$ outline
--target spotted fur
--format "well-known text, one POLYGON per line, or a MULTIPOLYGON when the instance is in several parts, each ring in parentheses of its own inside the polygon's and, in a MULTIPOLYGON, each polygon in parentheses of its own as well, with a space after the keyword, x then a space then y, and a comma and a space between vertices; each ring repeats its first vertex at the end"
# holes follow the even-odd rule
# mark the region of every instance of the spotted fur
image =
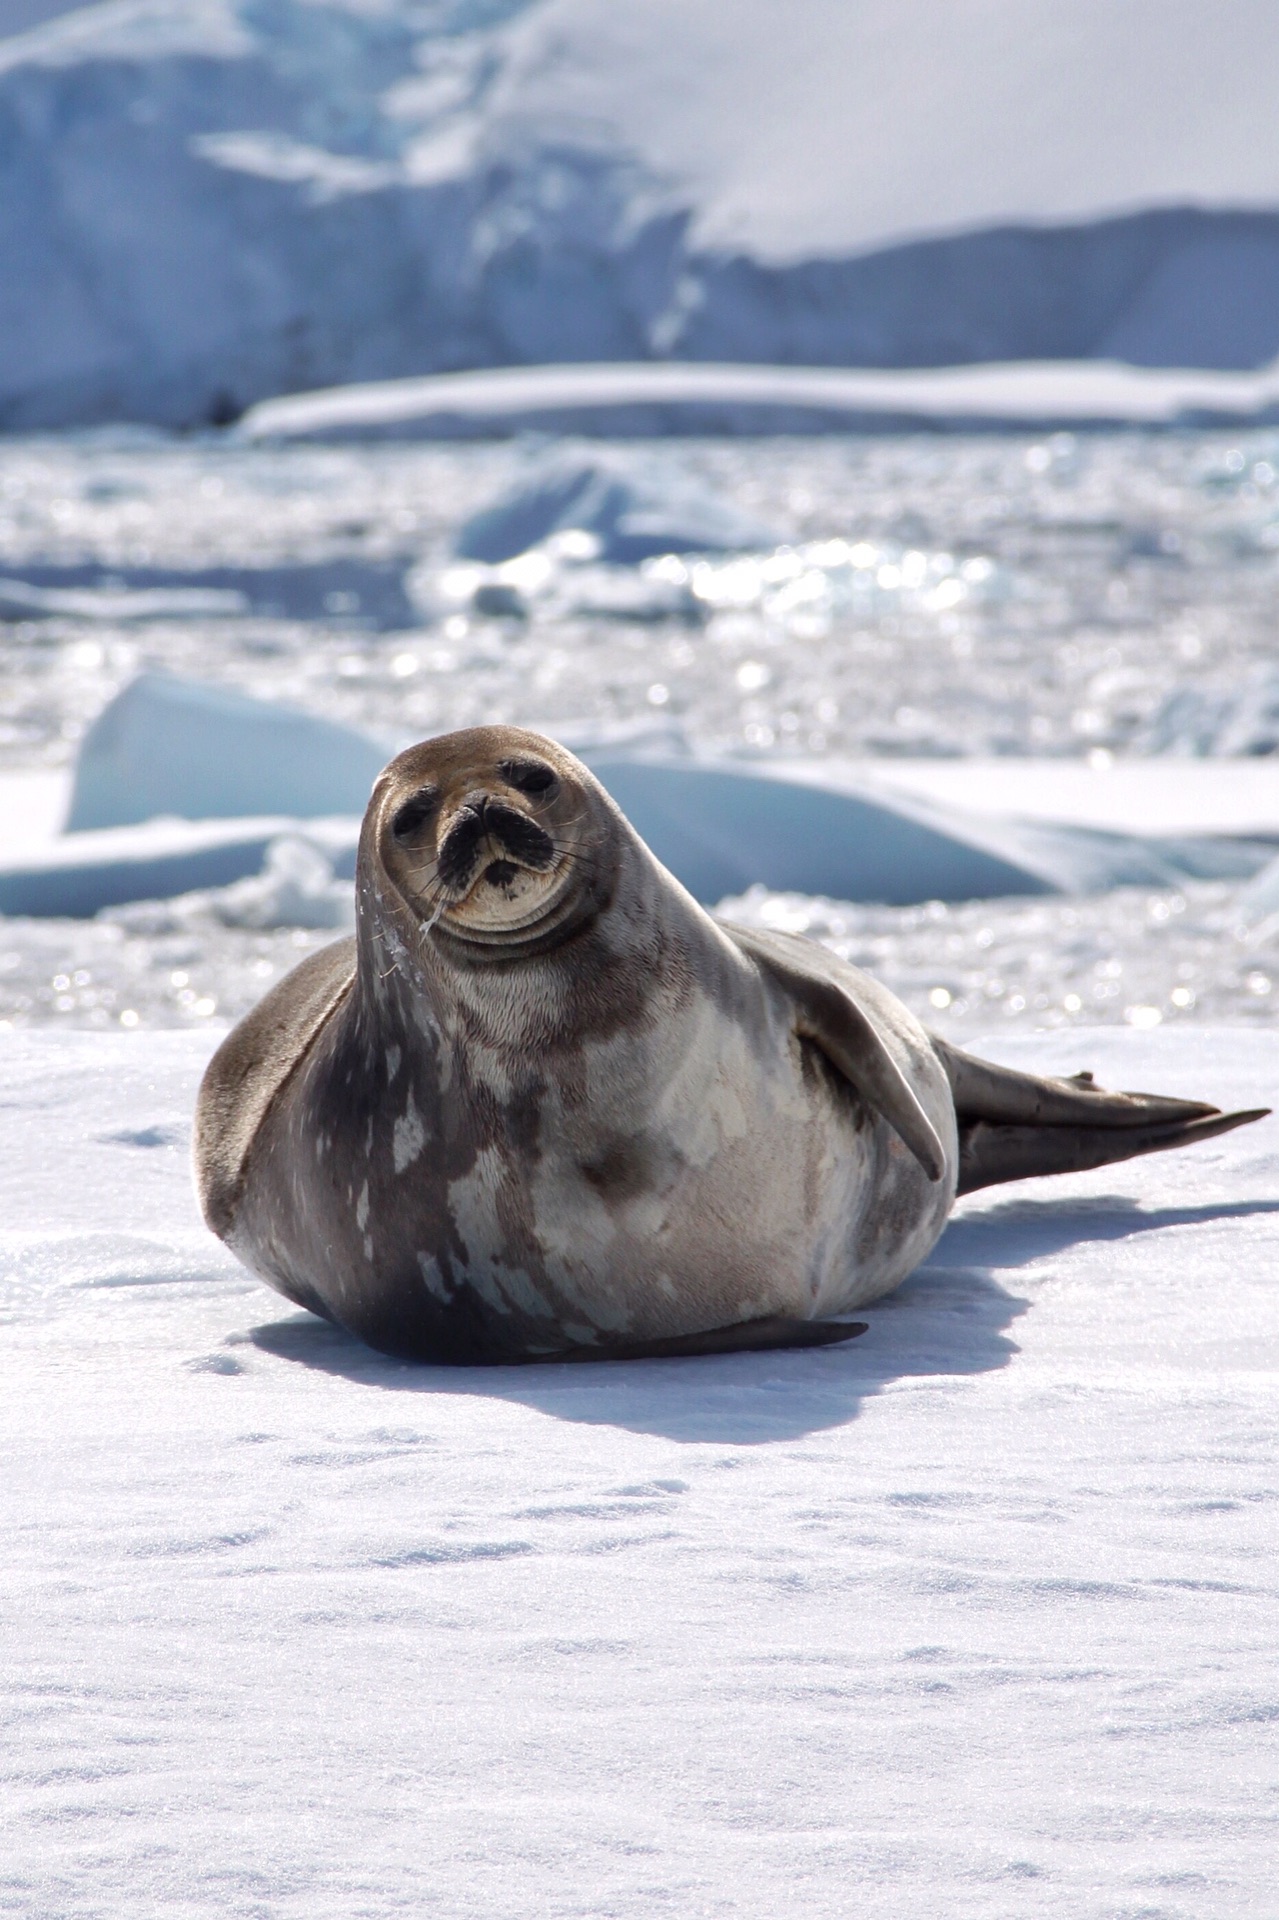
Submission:
MULTIPOLYGON (((480 729, 424 744, 395 759, 378 782, 364 822, 357 871, 357 935, 299 967, 228 1038, 209 1065, 197 1112, 196 1176, 208 1221, 250 1268, 286 1295, 392 1354, 450 1362, 515 1361, 562 1354, 649 1350, 746 1324, 807 1323, 848 1312, 894 1288, 937 1241, 957 1187, 963 1114, 951 1086, 961 1068, 882 986, 806 944, 719 926, 657 862, 586 769, 553 743, 514 729, 480 729)), ((999 1071, 968 1062, 969 1083, 999 1071)))

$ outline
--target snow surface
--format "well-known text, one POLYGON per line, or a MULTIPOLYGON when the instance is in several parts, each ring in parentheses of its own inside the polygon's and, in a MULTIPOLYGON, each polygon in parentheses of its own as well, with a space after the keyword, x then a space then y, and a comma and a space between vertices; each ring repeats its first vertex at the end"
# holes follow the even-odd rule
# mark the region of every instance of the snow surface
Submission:
POLYGON ((889 785, 943 807, 958 805, 971 812, 1062 822, 1132 834, 1279 834, 1279 759, 1206 760, 1154 757, 1136 761, 1116 761, 1102 754, 1096 762, 1024 758, 939 760, 900 758, 890 765, 857 762, 853 770, 867 776, 872 771, 889 785))
MULTIPOLYGON (((188 1117, 209 1034, 0 1035, 3 1350, 3 1759, 7 1816, 0 1902, 30 1920, 113 1914, 365 1916, 845 1915, 1190 1919, 1270 1912, 1274 1890, 1279 1364, 1274 1121, 1186 1154, 974 1197, 921 1273, 868 1313, 871 1331, 847 1349, 698 1361, 457 1373, 385 1362, 254 1284, 198 1224, 187 1165, 188 1117)), ((1274 1095, 1279 1036, 1205 1029, 999 1041, 999 1056, 1040 1071, 1094 1066, 1106 1080, 1252 1103, 1274 1095)))
POLYGON ((670 359, 846 366, 933 366, 972 360, 1111 357, 1147 366, 1261 367, 1279 354, 1279 169, 1271 133, 1279 32, 1268 0, 1225 0, 1209 14, 1193 0, 990 1, 956 8, 940 0, 796 0, 782 24, 771 0, 654 0, 634 9, 599 0, 457 0, 414 7, 369 0, 110 0, 0 42, 0 424, 12 427, 121 419, 218 424, 267 394, 467 367, 566 361, 670 359))

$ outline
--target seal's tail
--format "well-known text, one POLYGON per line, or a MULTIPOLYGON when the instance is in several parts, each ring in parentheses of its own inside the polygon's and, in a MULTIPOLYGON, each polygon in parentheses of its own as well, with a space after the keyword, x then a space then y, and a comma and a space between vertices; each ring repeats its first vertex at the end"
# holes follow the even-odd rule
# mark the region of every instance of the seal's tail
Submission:
POLYGON ((1268 1115, 1269 1108, 1226 1113, 1209 1104, 1138 1093, 1113 1093, 1097 1087, 1090 1072, 1062 1079, 1034 1077, 979 1060, 934 1037, 934 1043, 950 1077, 960 1134, 959 1194, 990 1185, 1059 1172, 1079 1171, 1210 1138, 1268 1115))

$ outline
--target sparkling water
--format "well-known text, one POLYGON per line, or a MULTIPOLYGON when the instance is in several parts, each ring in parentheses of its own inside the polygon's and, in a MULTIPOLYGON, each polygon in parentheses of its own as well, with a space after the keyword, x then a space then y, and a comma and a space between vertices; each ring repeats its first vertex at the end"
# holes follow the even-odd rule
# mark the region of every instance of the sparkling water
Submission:
MULTIPOLYGON (((542 456, 537 443, 270 449, 119 433, 0 443, 0 767, 65 765, 94 713, 140 667, 160 668, 284 700, 364 727, 395 743, 470 723, 513 720, 577 738, 655 729, 671 746, 752 755, 1255 755, 1279 748, 1279 683, 1274 634, 1279 595, 1279 433, 936 435, 622 445, 605 451, 705 489, 774 530, 774 545, 746 556, 657 557, 634 569, 600 567, 587 541, 564 538, 502 568, 459 567, 451 551, 458 526, 542 456)), ((753 895, 733 910, 822 937, 875 971, 941 1027, 1267 1016, 1271 936, 1239 925, 1229 888, 1188 886, 1183 892, 894 910, 753 895)), ((0 1020, 169 1023, 232 1017, 325 932, 231 927, 198 904, 141 924, 126 913, 91 924, 6 922, 0 932, 0 1020)))

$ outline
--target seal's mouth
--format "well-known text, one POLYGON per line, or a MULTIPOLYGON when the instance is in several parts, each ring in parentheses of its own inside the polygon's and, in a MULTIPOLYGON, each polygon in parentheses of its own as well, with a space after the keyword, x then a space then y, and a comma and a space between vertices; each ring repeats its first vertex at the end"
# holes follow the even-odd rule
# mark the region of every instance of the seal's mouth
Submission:
POLYGON ((474 787, 444 822, 438 841, 434 875, 421 902, 430 926, 440 925, 457 935, 484 943, 503 942, 540 923, 559 906, 574 872, 574 858, 557 845, 550 832, 503 793, 474 787))
POLYGON ((499 889, 510 887, 522 873, 545 874, 555 865, 556 851, 551 835, 523 812, 496 797, 480 796, 469 798, 456 813, 441 842, 438 859, 438 875, 443 888, 456 899, 468 896, 478 884, 499 889))

